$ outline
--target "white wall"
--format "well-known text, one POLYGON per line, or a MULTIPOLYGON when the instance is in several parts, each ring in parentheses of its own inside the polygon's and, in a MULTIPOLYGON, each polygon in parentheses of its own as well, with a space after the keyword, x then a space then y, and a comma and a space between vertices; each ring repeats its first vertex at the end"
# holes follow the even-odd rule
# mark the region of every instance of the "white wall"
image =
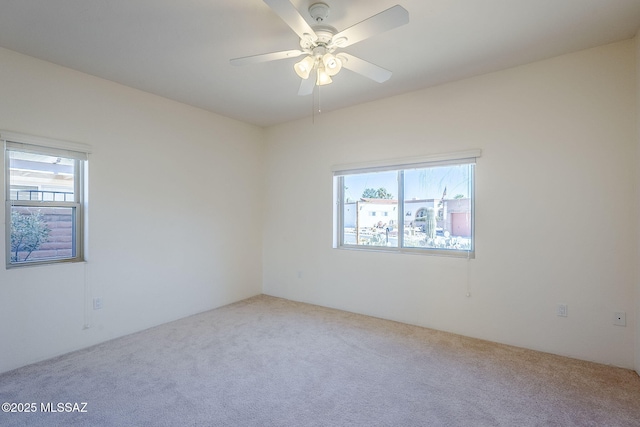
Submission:
MULTIPOLYGON (((261 211, 263 191, 258 184, 262 182, 263 130, 258 128, 9 51, 0 49, 0 129, 93 145, 89 166, 89 230, 88 263, 0 270, 0 372, 252 296, 261 293, 261 225, 255 223, 255 212, 261 211), (104 309, 96 311, 89 309, 92 297, 103 297, 104 309), (232 207, 241 205, 248 208, 240 212, 232 207), (83 331, 86 322, 92 327, 83 331)), ((0 229, 0 241, 5 242, 5 226, 0 229)), ((5 260, 4 243, 0 250, 0 259, 5 260)), ((4 207, 0 217, 4 221, 4 207)))
POLYGON ((579 358, 640 369, 640 284, 635 266, 638 260, 637 155, 640 145, 635 94, 640 98, 640 73, 634 74, 636 60, 640 58, 640 39, 622 42, 318 116, 264 130, 2 49, 0 53, 0 129, 91 144, 90 175, 89 262, 0 271, 0 372, 258 294, 262 280, 264 293, 353 311, 579 358), (471 149, 483 149, 477 168, 476 260, 332 250, 331 165, 471 149), (613 311, 627 311, 628 327, 612 326, 613 311), (569 303, 569 318, 554 316, 558 302, 569 303), (95 295, 104 298, 105 309, 92 311, 89 304, 95 295), (255 212, 265 212, 264 224, 255 222, 255 212), (510 231, 524 229, 514 240, 510 231), (245 212, 226 207, 248 206, 245 212))
POLYGON ((420 325, 509 344, 630 368, 634 366, 636 264, 638 257, 636 194, 637 171, 636 150, 638 145, 635 108, 635 43, 630 40, 317 116, 313 124, 309 118, 267 129, 267 197, 263 258, 263 293, 420 325), (476 148, 484 150, 477 166, 476 260, 470 260, 332 249, 332 165, 457 151, 476 148), (628 327, 613 326, 613 311, 627 311, 628 327), (557 303, 568 303, 569 315, 566 319, 555 315, 557 303))

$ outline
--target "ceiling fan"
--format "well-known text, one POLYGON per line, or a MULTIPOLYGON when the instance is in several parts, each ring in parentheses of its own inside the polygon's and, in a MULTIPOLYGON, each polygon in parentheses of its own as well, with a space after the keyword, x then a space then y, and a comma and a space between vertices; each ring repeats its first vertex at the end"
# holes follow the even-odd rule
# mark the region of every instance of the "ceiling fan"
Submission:
POLYGON ((314 87, 331 83, 333 77, 344 67, 380 83, 390 79, 392 72, 376 65, 344 52, 336 52, 337 50, 351 45, 380 33, 403 25, 409 22, 408 11, 398 4, 368 18, 340 32, 324 23, 329 14, 329 6, 321 2, 311 4, 308 9, 310 15, 317 24, 310 26, 289 0, 263 0, 300 38, 300 49, 275 52, 231 59, 231 65, 243 65, 297 57, 305 55, 303 59, 294 65, 294 71, 303 79, 297 95, 308 95, 313 93, 314 87))

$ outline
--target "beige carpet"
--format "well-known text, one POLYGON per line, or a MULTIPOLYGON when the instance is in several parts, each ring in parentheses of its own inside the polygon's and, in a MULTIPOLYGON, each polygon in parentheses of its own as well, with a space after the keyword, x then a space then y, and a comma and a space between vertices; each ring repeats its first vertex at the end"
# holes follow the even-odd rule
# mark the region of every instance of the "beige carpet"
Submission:
POLYGON ((0 426, 448 426, 640 426, 640 379, 635 372, 467 338, 413 326, 265 296, 260 296, 0 375, 0 402, 36 403, 36 413, 0 413, 0 426), (86 403, 86 412, 42 412, 41 402, 57 409, 57 403, 86 403))

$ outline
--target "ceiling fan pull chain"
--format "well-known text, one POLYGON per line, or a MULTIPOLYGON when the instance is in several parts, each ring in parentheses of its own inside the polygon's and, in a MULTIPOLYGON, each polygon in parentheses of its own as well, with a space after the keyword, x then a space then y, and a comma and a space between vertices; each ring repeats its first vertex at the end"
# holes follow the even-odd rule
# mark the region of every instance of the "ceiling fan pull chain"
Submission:
POLYGON ((311 103, 312 115, 311 113, 312 120, 312 124, 315 124, 315 90, 312 94, 311 103))

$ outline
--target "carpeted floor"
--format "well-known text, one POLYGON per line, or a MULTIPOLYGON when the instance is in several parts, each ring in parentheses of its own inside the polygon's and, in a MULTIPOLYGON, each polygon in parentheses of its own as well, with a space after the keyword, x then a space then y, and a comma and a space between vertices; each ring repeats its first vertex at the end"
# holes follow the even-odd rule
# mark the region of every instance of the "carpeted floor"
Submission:
POLYGON ((0 413, 0 426, 445 426, 640 426, 640 378, 635 372, 487 342, 413 326, 265 296, 260 296, 0 375, 0 402, 36 403, 35 413, 0 413), (59 407, 58 403, 80 404, 59 407), (59 412, 42 412, 52 408, 59 412))

